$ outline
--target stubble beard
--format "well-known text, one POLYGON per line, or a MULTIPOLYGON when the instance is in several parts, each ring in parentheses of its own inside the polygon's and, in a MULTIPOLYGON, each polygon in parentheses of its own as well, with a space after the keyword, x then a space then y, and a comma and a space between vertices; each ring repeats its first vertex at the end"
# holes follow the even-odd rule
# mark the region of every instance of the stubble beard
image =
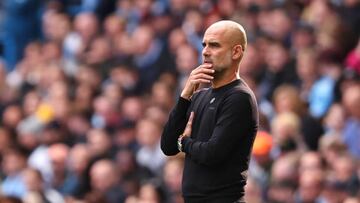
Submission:
POLYGON ((214 81, 221 80, 221 78, 223 78, 224 73, 225 75, 226 69, 227 68, 221 67, 214 67, 215 72, 213 74, 214 79, 213 79, 214 81))
POLYGON ((213 74, 214 79, 212 80, 220 80, 224 78, 226 74, 227 70, 228 72, 231 66, 231 60, 228 60, 230 61, 226 61, 228 62, 220 65, 213 66, 215 67, 213 68, 215 71, 213 74))

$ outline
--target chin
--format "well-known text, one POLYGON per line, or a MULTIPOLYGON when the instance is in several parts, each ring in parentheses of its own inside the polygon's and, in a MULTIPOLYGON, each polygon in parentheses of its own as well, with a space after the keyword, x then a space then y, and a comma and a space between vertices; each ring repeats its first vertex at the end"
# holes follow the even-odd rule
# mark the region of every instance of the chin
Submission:
POLYGON ((225 71, 226 69, 227 68, 217 66, 213 66, 213 70, 215 70, 215 73, 220 73, 225 71))
POLYGON ((224 71, 222 70, 214 69, 215 71, 213 74, 214 80, 221 78, 222 74, 223 76, 224 71))

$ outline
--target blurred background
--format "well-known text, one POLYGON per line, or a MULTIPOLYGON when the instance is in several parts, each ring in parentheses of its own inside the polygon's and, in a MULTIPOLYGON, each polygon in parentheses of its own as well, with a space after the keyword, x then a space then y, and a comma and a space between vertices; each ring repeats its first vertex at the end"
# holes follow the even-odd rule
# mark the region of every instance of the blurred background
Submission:
POLYGON ((181 186, 183 156, 167 157, 162 154, 159 145, 162 128, 183 86, 187 76, 201 61, 202 37, 206 27, 219 20, 230 19, 239 22, 245 27, 248 37, 246 53, 239 72, 256 94, 260 110, 260 129, 254 144, 246 189, 246 199, 248 203, 359 203, 360 145, 360 0, 127 0, 0 0, 0 203, 60 203, 64 202, 75 203, 182 203, 181 186))

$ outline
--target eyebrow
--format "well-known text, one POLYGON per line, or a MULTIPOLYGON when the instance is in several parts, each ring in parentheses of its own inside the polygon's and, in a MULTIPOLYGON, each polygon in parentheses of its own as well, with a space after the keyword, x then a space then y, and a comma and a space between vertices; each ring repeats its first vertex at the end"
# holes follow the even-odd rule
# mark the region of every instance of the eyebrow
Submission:
POLYGON ((218 47, 220 46, 220 43, 218 42, 211 42, 205 43, 207 42, 202 42, 202 46, 205 47, 207 43, 209 46, 215 47, 213 46, 218 47))

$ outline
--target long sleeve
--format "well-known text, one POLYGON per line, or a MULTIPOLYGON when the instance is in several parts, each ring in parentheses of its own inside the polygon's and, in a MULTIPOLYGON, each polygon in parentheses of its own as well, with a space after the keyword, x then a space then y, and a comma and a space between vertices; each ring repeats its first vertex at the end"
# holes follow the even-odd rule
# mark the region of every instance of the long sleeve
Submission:
MULTIPOLYGON (((183 195, 198 202, 207 202, 213 198, 224 196, 232 196, 240 199, 244 194, 244 187, 246 183, 246 172, 248 168, 253 142, 258 128, 258 111, 255 96, 245 82, 239 79, 221 87, 205 89, 192 97, 191 103, 188 107, 187 114, 183 116, 183 120, 181 128, 185 127, 187 119, 185 118, 190 112, 194 112, 194 118, 192 124, 192 129, 190 137, 185 137, 182 141, 183 150, 185 153, 185 160, 183 178, 183 195)), ((179 151, 176 148, 176 140, 178 135, 174 135, 172 149, 168 151, 175 154, 179 151)))
POLYGON ((184 151, 195 162, 206 165, 212 165, 217 164, 227 159, 234 150, 234 148, 243 148, 241 149, 246 155, 251 148, 254 136, 249 136, 255 133, 258 127, 253 125, 255 124, 257 119, 256 111, 256 104, 253 104, 250 95, 245 93, 240 94, 234 94, 225 99, 221 106, 222 106, 218 115, 220 115, 216 123, 210 139, 207 141, 198 141, 191 138, 185 138, 183 141, 184 151))
POLYGON ((161 148, 165 155, 171 156, 172 155, 176 155, 179 151, 177 147, 177 140, 180 134, 184 131, 187 121, 187 112, 191 102, 181 97, 179 97, 178 101, 175 107, 172 111, 169 116, 169 118, 164 128, 161 138, 161 148))

